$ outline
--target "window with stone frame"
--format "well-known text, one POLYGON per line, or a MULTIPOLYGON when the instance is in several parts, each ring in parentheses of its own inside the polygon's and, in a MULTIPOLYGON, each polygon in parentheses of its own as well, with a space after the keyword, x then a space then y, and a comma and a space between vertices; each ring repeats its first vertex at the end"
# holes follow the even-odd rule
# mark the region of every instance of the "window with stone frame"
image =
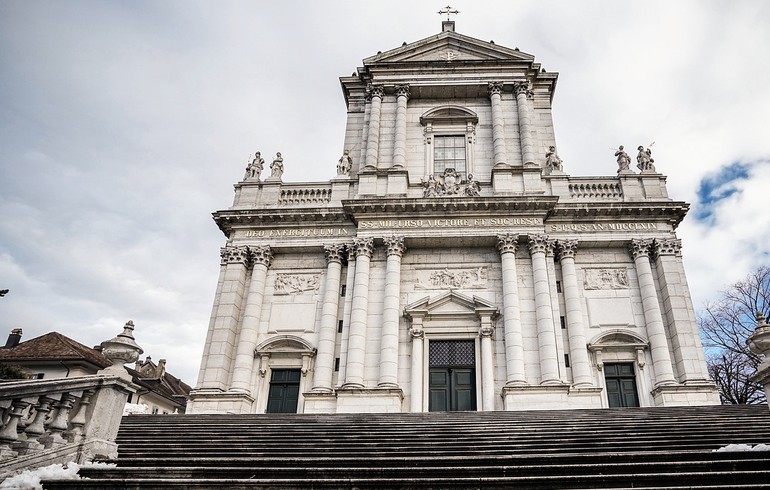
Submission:
POLYGON ((443 174, 447 168, 452 168, 463 177, 467 175, 466 154, 466 139, 464 135, 452 135, 440 136, 438 135, 434 137, 434 157, 433 170, 435 174, 443 174))

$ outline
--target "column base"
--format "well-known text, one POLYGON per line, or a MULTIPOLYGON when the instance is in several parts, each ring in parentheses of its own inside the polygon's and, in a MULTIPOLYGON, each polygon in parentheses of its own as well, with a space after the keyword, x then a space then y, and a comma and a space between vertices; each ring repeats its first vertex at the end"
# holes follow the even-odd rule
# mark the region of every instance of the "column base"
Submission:
POLYGON ((687 406, 718 405, 721 403, 719 397, 717 387, 712 383, 704 383, 700 385, 660 385, 655 387, 651 392, 655 406, 687 406))
POLYGON ((336 409, 337 413, 398 413, 402 412, 402 404, 404 397, 403 391, 399 388, 349 388, 344 386, 336 391, 337 399, 337 405, 336 409))
POLYGON ((233 391, 223 392, 212 392, 201 390, 194 390, 189 394, 186 413, 219 413, 240 414, 253 413, 253 406, 255 399, 248 393, 237 392, 233 391))
POLYGON ((565 384, 559 385, 523 386, 505 386, 502 391, 504 401, 504 410, 509 411, 532 410, 548 410, 594 408, 602 408, 601 395, 602 389, 598 387, 575 388, 565 384))
POLYGON ((333 391, 328 392, 313 391, 309 392, 303 393, 304 401, 304 408, 303 413, 335 413, 337 404, 337 394, 333 391))

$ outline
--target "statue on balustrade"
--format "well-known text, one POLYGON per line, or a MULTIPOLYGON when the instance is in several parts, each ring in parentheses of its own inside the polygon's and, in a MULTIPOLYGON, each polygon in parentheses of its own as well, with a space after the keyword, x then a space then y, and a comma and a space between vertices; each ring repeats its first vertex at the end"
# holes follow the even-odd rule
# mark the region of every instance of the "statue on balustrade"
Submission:
POLYGON ((654 159, 651 158, 651 151, 649 147, 645 149, 642 145, 638 147, 637 166, 641 172, 646 173, 655 173, 656 171, 654 164, 654 159))
POLYGON ((257 151, 252 161, 247 165, 244 180, 255 179, 259 182, 260 175, 263 169, 265 163, 263 158, 261 158, 261 153, 257 151))
POLYGON ((283 163, 283 159, 280 152, 277 152, 276 156, 270 166, 271 170, 271 174, 270 179, 280 180, 282 176, 284 169, 283 163))
POLYGON ((337 175, 349 175, 350 171, 352 168, 352 159, 350 156, 350 150, 346 149, 341 157, 338 162, 337 169, 337 175))
POLYGON ((618 169, 617 174, 630 172, 630 164, 631 162, 630 157, 624 150, 624 146, 620 145, 614 155, 617 157, 618 169))
POLYGON ((546 158, 546 167, 549 171, 549 173, 555 171, 562 171, 563 167, 563 163, 558 155, 554 146, 549 146, 549 151, 545 154, 546 158))

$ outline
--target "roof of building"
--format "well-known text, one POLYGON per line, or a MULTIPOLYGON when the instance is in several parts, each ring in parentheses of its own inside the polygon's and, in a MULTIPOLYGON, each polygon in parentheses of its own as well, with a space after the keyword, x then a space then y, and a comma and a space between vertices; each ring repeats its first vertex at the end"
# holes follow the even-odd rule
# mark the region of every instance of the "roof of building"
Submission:
MULTIPOLYGON (((23 367, 25 363, 40 362, 80 362, 91 366, 94 372, 112 365, 111 361, 98 350, 87 346, 57 332, 51 332, 23 342, 11 348, 0 348, 0 361, 17 364, 23 367)), ((166 399, 182 408, 186 405, 186 395, 191 391, 191 387, 179 379, 165 371, 165 359, 157 364, 153 363, 148 355, 147 360, 137 362, 136 369, 125 366, 127 371, 132 376, 134 384, 144 388, 166 399)))

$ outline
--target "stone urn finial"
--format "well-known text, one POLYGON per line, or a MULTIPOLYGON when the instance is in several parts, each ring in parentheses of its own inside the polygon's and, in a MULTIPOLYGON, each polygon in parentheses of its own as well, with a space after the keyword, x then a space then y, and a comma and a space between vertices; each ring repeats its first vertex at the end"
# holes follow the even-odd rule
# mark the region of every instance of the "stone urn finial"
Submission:
POLYGON ((130 319, 124 326, 123 332, 111 339, 101 343, 102 350, 102 354, 114 364, 102 371, 110 372, 108 373, 129 376, 124 367, 124 364, 136 362, 144 351, 135 341, 133 336, 134 324, 130 319))
POLYGON ((747 343, 751 351, 765 357, 757 369, 760 372, 766 369, 770 369, 770 328, 763 313, 761 312, 757 312, 756 317, 757 325, 753 334, 747 339, 747 343))

